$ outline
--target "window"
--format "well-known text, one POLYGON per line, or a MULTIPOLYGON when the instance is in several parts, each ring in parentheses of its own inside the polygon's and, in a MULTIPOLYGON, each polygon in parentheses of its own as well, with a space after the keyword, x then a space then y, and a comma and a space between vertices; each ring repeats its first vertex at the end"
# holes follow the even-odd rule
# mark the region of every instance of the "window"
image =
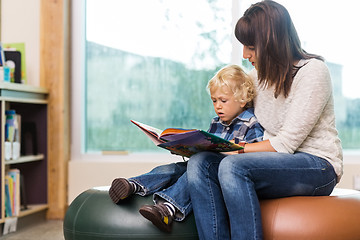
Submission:
MULTIPOLYGON (((157 0, 86 0, 74 2, 73 48, 75 52, 74 56, 73 95, 73 141, 77 152, 88 153, 98 153, 104 150, 124 150, 134 152, 162 152, 129 121, 133 119, 163 129, 167 127, 178 127, 207 129, 211 118, 215 115, 206 88, 207 82, 219 68, 230 63, 241 64, 241 46, 233 37, 234 24, 248 6, 257 1, 239 0, 173 0, 169 1, 157 0)), ((356 78, 356 57, 360 55, 360 50, 358 44, 360 36, 359 31, 352 28, 350 23, 360 22, 359 16, 348 0, 342 2, 321 0, 315 1, 309 0, 299 1, 279 0, 289 11, 305 50, 325 57, 332 76, 337 124, 344 149, 360 150, 360 103, 359 82, 356 78)))
POLYGON ((126 1, 110 0, 86 0, 85 40, 85 74, 84 135, 84 152, 97 152, 105 150, 148 151, 164 151, 155 147, 129 120, 133 119, 163 129, 167 127, 176 127, 208 129, 211 117, 215 116, 210 98, 206 90, 207 83, 215 71, 231 61, 231 21, 231 4, 226 0, 209 1, 205 0, 187 0, 177 1, 143 0, 126 1))

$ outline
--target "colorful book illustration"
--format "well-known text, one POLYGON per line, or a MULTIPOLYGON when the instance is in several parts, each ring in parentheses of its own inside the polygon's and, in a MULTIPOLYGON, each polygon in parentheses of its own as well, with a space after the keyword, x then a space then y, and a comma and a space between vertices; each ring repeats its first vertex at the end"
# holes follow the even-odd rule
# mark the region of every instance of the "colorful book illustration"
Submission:
POLYGON ((239 145, 224 139, 202 130, 194 129, 168 128, 162 131, 162 130, 153 127, 133 120, 130 121, 140 128, 157 146, 168 150, 174 153, 182 156, 189 157, 194 154, 199 152, 206 151, 223 152, 234 151, 242 149, 243 147, 239 145))

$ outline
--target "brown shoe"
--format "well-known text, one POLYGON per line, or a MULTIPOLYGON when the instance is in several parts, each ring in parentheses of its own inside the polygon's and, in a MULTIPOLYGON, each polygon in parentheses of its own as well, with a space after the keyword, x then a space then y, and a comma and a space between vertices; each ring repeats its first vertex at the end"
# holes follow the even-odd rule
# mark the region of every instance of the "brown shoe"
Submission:
POLYGON ((139 210, 140 214, 144 217, 150 221, 158 228, 162 231, 170 233, 172 229, 173 216, 170 213, 170 212, 167 207, 163 204, 157 204, 155 205, 143 205, 139 210))
POLYGON ((109 195, 113 202, 117 204, 121 200, 126 198, 134 193, 134 188, 133 186, 127 179, 123 178, 118 178, 114 179, 111 186, 109 190, 109 195))

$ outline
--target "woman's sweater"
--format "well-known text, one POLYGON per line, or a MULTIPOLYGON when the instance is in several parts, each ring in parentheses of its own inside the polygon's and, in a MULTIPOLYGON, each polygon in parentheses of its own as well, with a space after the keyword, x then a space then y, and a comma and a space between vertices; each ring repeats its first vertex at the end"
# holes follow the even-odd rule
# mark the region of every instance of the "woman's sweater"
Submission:
POLYGON ((256 70, 251 71, 250 74, 254 79, 257 90, 257 95, 254 102, 256 117, 265 130, 264 135, 264 140, 268 138, 272 146, 277 152, 289 153, 293 153, 297 151, 312 154, 325 159, 333 165, 339 181, 342 175, 343 168, 342 161, 342 149, 340 140, 335 125, 335 119, 331 80, 328 68, 324 62, 316 59, 300 60, 297 66, 302 66, 297 73, 293 81, 290 93, 286 99, 282 94, 275 99, 273 87, 266 88, 259 86, 257 76, 256 70))

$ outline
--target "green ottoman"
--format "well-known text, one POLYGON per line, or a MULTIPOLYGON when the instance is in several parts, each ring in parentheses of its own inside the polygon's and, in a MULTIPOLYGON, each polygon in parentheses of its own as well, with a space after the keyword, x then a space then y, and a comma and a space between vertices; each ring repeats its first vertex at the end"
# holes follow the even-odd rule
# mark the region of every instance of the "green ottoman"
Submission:
POLYGON ((108 191, 109 187, 98 187, 86 191, 79 195, 70 205, 65 215, 63 228, 65 240, 93 240, 116 239, 176 239, 183 240, 198 239, 194 216, 187 217, 183 222, 173 222, 173 229, 172 233, 165 233, 157 229, 152 223, 141 216, 138 210, 143 204, 153 204, 152 200, 152 196, 143 197, 136 195, 124 200, 120 205, 114 204, 108 195, 108 191))

